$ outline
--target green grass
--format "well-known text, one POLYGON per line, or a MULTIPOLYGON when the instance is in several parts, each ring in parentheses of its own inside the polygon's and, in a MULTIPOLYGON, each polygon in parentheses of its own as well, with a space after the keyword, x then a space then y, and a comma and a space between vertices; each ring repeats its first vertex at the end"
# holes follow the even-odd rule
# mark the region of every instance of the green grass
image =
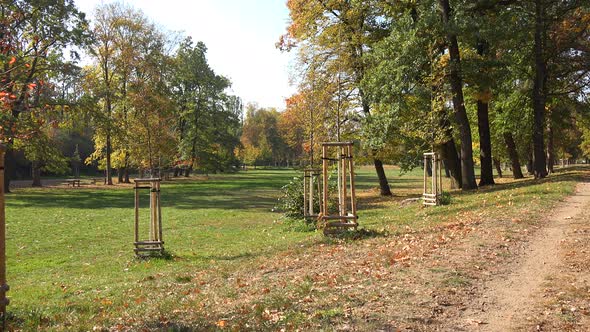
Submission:
MULTIPOLYGON (((138 319, 154 311, 169 316, 179 305, 176 294, 170 298, 151 299, 150 294, 163 295, 155 289, 199 281, 203 272, 225 278, 231 271, 255 268, 252 264, 286 250, 328 241, 318 232, 295 232, 282 224, 280 213, 273 211, 281 187, 298 173, 292 170, 274 170, 268 169, 212 176, 207 179, 166 181, 162 186, 163 235, 166 249, 171 255, 168 259, 137 260, 133 253, 133 188, 99 189, 18 189, 7 197, 7 263, 10 304, 11 325, 27 330, 47 329, 56 330, 89 330, 95 325, 113 326, 124 313, 138 319)), ((362 227, 376 231, 370 236, 389 236, 409 225, 417 228, 442 222, 463 212, 479 210, 484 200, 497 205, 500 217, 507 213, 502 207, 511 204, 519 208, 531 200, 546 199, 552 203, 572 191, 574 183, 581 177, 569 173, 559 174, 544 182, 528 180, 469 193, 454 192, 451 205, 425 209, 419 204, 400 207, 397 202, 407 197, 418 197, 421 192, 421 169, 401 176, 397 170, 387 169, 395 198, 381 198, 374 194, 377 181, 372 168, 363 166, 358 172, 360 222, 362 227)), ((299 293, 310 293, 310 285, 302 284, 299 293)), ((237 296, 229 287, 225 292, 228 299, 237 296)), ((142 216, 147 216, 147 201, 143 200, 142 216)), ((326 312, 320 316, 331 318, 333 312, 326 312)))
MULTIPOLYGON (((242 261, 273 252, 315 235, 311 233, 287 233, 277 221, 281 214, 272 211, 281 186, 295 175, 294 171, 261 170, 228 175, 212 176, 208 180, 167 182, 162 187, 163 235, 166 249, 174 258, 143 261, 135 259, 133 253, 133 189, 20 189, 9 195, 7 201, 7 255, 11 302, 10 311, 18 318, 34 323, 40 320, 34 316, 46 316, 50 320, 65 307, 76 315, 95 314, 103 300, 121 296, 128 288, 155 275, 162 282, 186 282, 194 272, 209 267, 234 261, 242 261)), ((148 208, 142 208, 143 216, 147 216, 148 208)))

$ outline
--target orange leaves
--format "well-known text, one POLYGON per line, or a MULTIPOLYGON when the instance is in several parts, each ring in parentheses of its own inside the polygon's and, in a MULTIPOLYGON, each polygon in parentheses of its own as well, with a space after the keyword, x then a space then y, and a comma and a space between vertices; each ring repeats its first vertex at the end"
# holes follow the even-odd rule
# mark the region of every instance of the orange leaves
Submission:
POLYGON ((16 62, 16 58, 14 57, 13 56, 9 62, 9 65, 12 65, 16 62))
POLYGON ((215 325, 218 327, 222 328, 226 327, 227 323, 227 321, 222 319, 222 320, 217 321, 215 325))

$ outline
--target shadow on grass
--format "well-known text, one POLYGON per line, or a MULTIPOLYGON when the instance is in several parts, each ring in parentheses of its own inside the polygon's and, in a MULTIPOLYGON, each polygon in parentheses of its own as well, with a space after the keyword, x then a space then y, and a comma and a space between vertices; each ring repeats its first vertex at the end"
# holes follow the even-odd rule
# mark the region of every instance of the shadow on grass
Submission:
POLYGON ((373 238, 384 237, 388 237, 389 233, 383 230, 377 230, 371 229, 362 228, 355 230, 344 230, 341 232, 331 234, 324 237, 324 242, 330 243, 335 240, 355 241, 373 238))
POLYGON ((513 182, 507 183, 502 183, 491 186, 482 187, 477 190, 453 193, 456 194, 467 195, 482 192, 493 192, 510 189, 517 189, 546 183, 565 182, 590 182, 590 167, 586 166, 574 166, 558 170, 544 179, 537 179, 530 177, 513 182))
POLYGON ((152 330, 172 332, 182 332, 205 331, 217 331, 220 329, 215 326, 204 321, 193 324, 188 324, 173 322, 164 322, 158 321, 146 324, 146 330, 152 330))
POLYGON ((172 253, 166 250, 165 250, 161 253, 151 253, 137 254, 136 253, 135 258, 140 261, 153 260, 157 260, 170 261, 174 260, 176 256, 172 253))
MULTIPOLYGON (((181 209, 272 209, 276 203, 280 187, 276 186, 246 185, 242 188, 237 186, 230 188, 224 188, 224 183, 219 184, 219 188, 214 188, 215 183, 207 183, 207 186, 199 186, 194 184, 190 185, 163 186, 161 196, 163 208, 171 207, 181 209)), ((111 191, 101 190, 61 190, 47 191, 27 190, 10 196, 7 203, 20 207, 25 207, 87 209, 99 209, 126 208, 133 209, 134 203, 133 188, 127 190, 115 190, 111 191)), ((147 206, 148 194, 140 196, 141 204, 147 206)))

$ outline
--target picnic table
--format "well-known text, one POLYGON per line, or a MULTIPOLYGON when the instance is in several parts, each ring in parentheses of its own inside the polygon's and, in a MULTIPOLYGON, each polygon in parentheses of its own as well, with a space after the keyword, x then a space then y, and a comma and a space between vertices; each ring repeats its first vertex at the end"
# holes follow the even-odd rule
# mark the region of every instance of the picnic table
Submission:
POLYGON ((67 179, 66 182, 68 185, 69 186, 75 187, 77 187, 75 186, 80 187, 80 179, 67 179))

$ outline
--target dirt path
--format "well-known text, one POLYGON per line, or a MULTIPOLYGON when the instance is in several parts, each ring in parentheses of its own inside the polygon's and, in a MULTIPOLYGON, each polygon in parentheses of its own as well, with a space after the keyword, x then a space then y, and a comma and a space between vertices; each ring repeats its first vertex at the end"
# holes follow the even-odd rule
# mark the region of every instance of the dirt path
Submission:
POLYGON ((546 226, 532 239, 523 256, 514 263, 514 268, 510 274, 497 277, 485 285, 483 294, 470 309, 466 310, 462 316, 460 325, 468 330, 487 331, 511 331, 519 327, 534 307, 543 301, 543 286, 549 278, 560 274, 563 267, 560 248, 565 239, 573 230, 575 219, 584 218, 590 223, 590 215, 586 212, 590 205, 590 183, 581 183, 577 186, 575 195, 569 197, 555 209, 553 214, 549 216, 546 226))

